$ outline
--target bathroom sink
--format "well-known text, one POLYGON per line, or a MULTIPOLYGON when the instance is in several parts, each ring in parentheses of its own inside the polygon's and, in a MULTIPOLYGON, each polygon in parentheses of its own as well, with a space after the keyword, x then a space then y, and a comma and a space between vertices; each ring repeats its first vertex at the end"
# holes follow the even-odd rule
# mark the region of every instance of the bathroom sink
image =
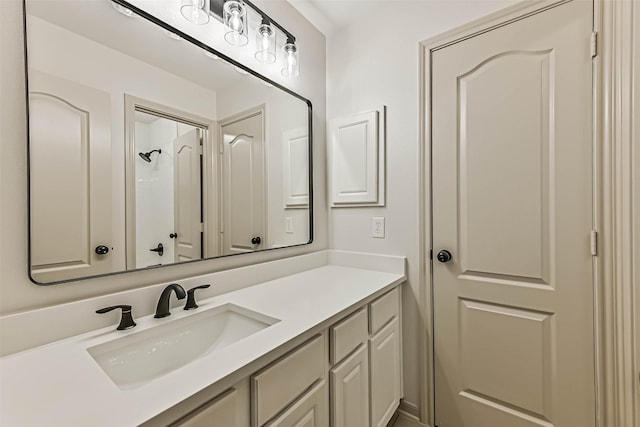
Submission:
POLYGON ((149 329, 88 348, 89 353, 102 369, 120 389, 133 389, 152 381, 210 353, 228 346, 262 330, 280 320, 231 304, 227 304, 191 316, 167 322, 149 329))

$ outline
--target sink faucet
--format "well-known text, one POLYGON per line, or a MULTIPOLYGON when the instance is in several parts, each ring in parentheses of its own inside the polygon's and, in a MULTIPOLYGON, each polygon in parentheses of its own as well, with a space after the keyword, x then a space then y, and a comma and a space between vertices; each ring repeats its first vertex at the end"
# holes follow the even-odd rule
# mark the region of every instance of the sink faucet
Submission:
POLYGON ((176 297, 180 300, 185 298, 186 294, 183 288, 179 284, 175 283, 167 286, 163 291, 159 299, 157 306, 156 312, 154 318, 161 318, 169 316, 170 314, 169 302, 172 291, 175 291, 176 297))

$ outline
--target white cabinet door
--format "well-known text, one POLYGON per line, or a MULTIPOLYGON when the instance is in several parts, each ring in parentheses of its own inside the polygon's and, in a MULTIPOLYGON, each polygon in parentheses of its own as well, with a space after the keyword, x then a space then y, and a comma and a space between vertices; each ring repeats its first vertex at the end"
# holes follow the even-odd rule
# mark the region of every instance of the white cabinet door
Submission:
POLYGON ((352 355, 331 370, 330 377, 331 383, 332 427, 369 426, 369 378, 367 346, 362 344, 352 355))
POLYGON ((371 400, 371 427, 385 427, 398 407, 401 396, 400 327, 397 317, 369 340, 370 374, 371 400))
POLYGON ((329 427, 328 416, 328 392, 325 380, 321 380, 309 391, 305 394, 287 410, 281 415, 269 423, 264 427, 329 427))

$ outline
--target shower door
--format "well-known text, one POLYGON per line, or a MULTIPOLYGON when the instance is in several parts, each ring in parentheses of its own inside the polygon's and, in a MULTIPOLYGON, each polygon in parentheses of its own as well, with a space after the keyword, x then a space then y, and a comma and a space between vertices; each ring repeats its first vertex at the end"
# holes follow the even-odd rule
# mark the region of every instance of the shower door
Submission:
POLYGON ((562 3, 431 52, 432 82, 432 158, 435 414, 438 427, 587 427, 595 424, 594 359, 594 312, 591 237, 592 223, 592 62, 590 46, 592 27, 592 2, 576 0, 562 3))

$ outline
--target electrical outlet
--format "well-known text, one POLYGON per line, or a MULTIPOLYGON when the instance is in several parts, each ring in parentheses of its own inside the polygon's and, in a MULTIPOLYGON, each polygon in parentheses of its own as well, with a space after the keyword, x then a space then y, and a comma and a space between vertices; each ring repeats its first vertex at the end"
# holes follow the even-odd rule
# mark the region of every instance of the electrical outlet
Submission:
POLYGON ((384 238, 385 236, 385 218, 383 217, 373 217, 372 222, 372 237, 375 238, 384 238))
POLYGON ((285 217, 285 233, 289 234, 293 234, 294 232, 293 218, 291 217, 285 217))

